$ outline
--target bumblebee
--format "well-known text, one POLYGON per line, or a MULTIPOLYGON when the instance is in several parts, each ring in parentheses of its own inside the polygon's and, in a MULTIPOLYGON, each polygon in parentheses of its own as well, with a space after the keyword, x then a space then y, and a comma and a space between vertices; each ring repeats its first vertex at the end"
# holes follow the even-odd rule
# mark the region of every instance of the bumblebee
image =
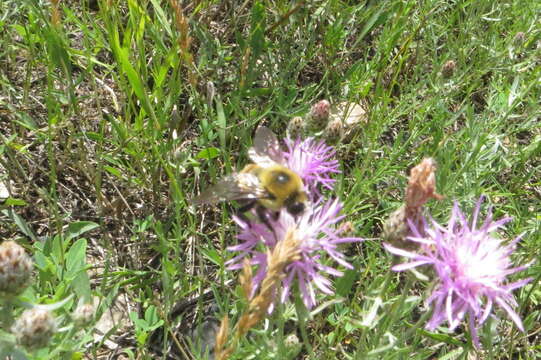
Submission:
POLYGON ((215 203, 220 201, 237 200, 244 204, 238 209, 241 214, 255 208, 256 213, 260 220, 272 231, 268 216, 277 221, 281 209, 285 208, 287 212, 294 216, 302 215, 309 203, 302 179, 297 173, 282 165, 284 161, 278 140, 273 132, 267 128, 262 126, 257 129, 254 137, 253 146, 249 151, 249 156, 253 163, 245 166, 240 172, 227 176, 192 200, 193 204, 215 203))

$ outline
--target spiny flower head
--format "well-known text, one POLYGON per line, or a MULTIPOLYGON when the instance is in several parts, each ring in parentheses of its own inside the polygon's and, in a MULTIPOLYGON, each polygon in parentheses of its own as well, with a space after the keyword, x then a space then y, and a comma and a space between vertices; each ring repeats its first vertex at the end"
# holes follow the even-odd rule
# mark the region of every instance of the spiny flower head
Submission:
POLYGON ((343 137, 344 133, 344 125, 341 119, 337 117, 330 121, 329 121, 325 129, 324 134, 325 138, 330 142, 337 142, 343 137))
POLYGON ((13 241, 5 241, 0 246, 0 293, 3 293, 7 295, 17 295, 25 289, 31 277, 33 265, 31 260, 22 247, 13 241))
POLYGON ((289 138, 302 138, 305 130, 306 124, 305 120, 301 117, 297 116, 292 118, 289 122, 287 126, 287 134, 289 138))
POLYGON ((449 60, 443 65, 442 70, 442 76, 447 79, 453 76, 457 65, 455 61, 453 60, 449 60))
POLYGON ((505 218, 493 222, 491 210, 481 226, 477 229, 477 222, 483 197, 481 197, 475 208, 470 225, 455 202, 448 225, 444 227, 433 221, 431 227, 424 221, 422 230, 410 221, 413 236, 407 238, 421 245, 421 251, 417 253, 400 249, 384 243, 385 248, 393 254, 409 258, 410 262, 392 267, 396 271, 401 271, 424 265, 432 266, 437 276, 437 286, 426 302, 433 307, 433 314, 427 325, 428 330, 433 330, 447 320, 451 332, 468 316, 470 329, 475 346, 479 346, 477 330, 486 320, 491 313, 494 304, 499 305, 515 323, 519 329, 523 330, 522 322, 514 309, 518 305, 511 292, 525 284, 532 279, 526 279, 507 284, 507 276, 525 269, 526 266, 513 267, 509 256, 514 250, 520 236, 507 245, 500 239, 491 235, 511 219, 505 218))
POLYGON ((75 324, 79 326, 83 326, 87 325, 91 323, 94 317, 95 313, 95 309, 93 304, 87 303, 80 303, 75 310, 72 315, 72 319, 74 320, 75 324))
POLYGON ((33 308, 24 311, 14 324, 12 328, 12 331, 20 345, 29 349, 35 349, 44 347, 51 339, 56 329, 55 319, 49 311, 38 308, 33 308))
POLYGON ((321 100, 312 106, 308 118, 309 126, 315 129, 321 129, 325 127, 329 119, 331 107, 329 101, 325 100, 321 100))
POLYGON ((242 253, 229 262, 229 269, 241 269, 244 257, 251 257, 251 264, 259 267, 253 279, 252 293, 256 291, 267 272, 267 258, 266 251, 258 249, 261 244, 266 248, 274 248, 278 242, 284 239, 289 229, 296 228, 295 236, 300 242, 299 248, 300 259, 289 264, 285 269, 286 275, 282 283, 281 302, 285 302, 289 297, 292 285, 296 279, 303 301, 308 308, 313 307, 316 303, 314 286, 326 294, 333 294, 330 280, 323 275, 342 276, 342 272, 334 268, 322 264, 323 257, 328 256, 346 268, 352 268, 338 248, 341 243, 361 241, 361 239, 352 237, 340 237, 343 229, 337 225, 345 216, 339 215, 342 205, 338 200, 332 200, 307 210, 300 216, 295 218, 286 211, 282 209, 277 220, 269 219, 272 231, 266 226, 256 223, 249 224, 237 217, 233 218, 242 229, 238 237, 241 243, 227 249, 231 251, 238 251, 242 253))

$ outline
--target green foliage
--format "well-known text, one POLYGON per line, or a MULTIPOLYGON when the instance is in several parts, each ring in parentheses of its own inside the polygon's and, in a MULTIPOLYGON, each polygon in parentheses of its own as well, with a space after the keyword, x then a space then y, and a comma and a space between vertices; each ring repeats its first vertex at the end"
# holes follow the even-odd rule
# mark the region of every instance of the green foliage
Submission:
POLYGON ((153 306, 149 306, 146 310, 144 314, 144 318, 138 318, 138 316, 135 312, 131 312, 129 315, 135 326, 136 338, 139 346, 144 347, 146 343, 148 337, 150 333, 159 327, 163 325, 164 321, 159 319, 156 308, 153 306))
MULTIPOLYGON (((2 320, 0 326, 0 354, 18 359, 55 359, 61 356, 65 358, 78 358, 77 352, 93 339, 76 322, 77 302, 72 299, 79 299, 78 304, 91 303, 93 301, 87 269, 86 256, 87 240, 79 237, 84 233, 96 229, 98 225, 87 220, 69 224, 64 233, 55 235, 41 239, 34 244, 34 265, 38 270, 37 275, 28 289, 18 297, 7 297, 0 299, 3 309, 2 320), (54 317, 54 336, 48 340, 46 347, 32 348, 26 349, 17 343, 17 335, 11 334, 14 330, 14 323, 22 316, 21 312, 22 308, 36 308, 46 310, 54 317)), ((19 217, 15 223, 24 234, 30 234, 29 225, 19 217)), ((37 325, 36 331, 39 332, 43 325, 37 325)), ((92 304, 90 308, 93 316, 95 310, 92 304)))
MULTIPOLYGON (((487 195, 497 218, 508 215, 514 218, 503 235, 509 239, 525 234, 513 259, 519 265, 539 260, 541 253, 540 180, 541 135, 539 102, 541 67, 541 4, 534 0, 397 1, 259 1, 235 3, 209 1, 183 2, 184 15, 188 20, 190 34, 181 34, 170 0, 59 2, 61 26, 51 24, 51 2, 3 0, 0 6, 0 184, 9 190, 7 199, 0 198, 0 237, 23 243, 35 260, 35 282, 21 297, 22 301, 49 304, 71 299, 54 311, 66 328, 77 301, 99 299, 98 318, 108 310, 119 308, 99 338, 91 324, 78 332, 73 328, 56 334, 50 347, 31 354, 37 359, 97 357, 122 335, 118 351, 134 358, 161 358, 171 347, 188 353, 192 328, 209 318, 237 317, 245 305, 235 287, 239 272, 227 270, 225 263, 235 255, 226 248, 236 243, 230 204, 194 208, 188 200, 221 177, 245 166, 254 128, 262 123, 283 137, 290 117, 305 115, 317 100, 358 103, 367 108, 368 119, 357 127, 347 141, 336 144, 342 171, 334 194, 345 202, 345 218, 353 223, 354 235, 368 240, 344 250, 355 269, 333 282, 337 297, 320 295, 319 307, 309 312, 290 304, 279 306, 268 322, 243 340, 232 358, 395 359, 463 359, 471 357, 530 359, 541 356, 535 332, 540 322, 539 264, 535 263, 525 272, 536 280, 516 293, 526 331, 523 335, 500 316, 481 335, 491 349, 476 355, 463 328, 454 333, 424 331, 422 299, 429 290, 389 271, 393 260, 381 249, 381 225, 403 200, 408 170, 426 156, 437 160, 437 188, 446 199, 427 204, 436 219, 446 220, 454 199, 470 208, 481 193, 487 195), (187 70, 178 38, 189 36, 195 69, 187 70), (451 76, 443 75, 443 67, 451 60, 455 63, 451 76), (299 336, 298 345, 283 345, 289 335, 299 336), (189 80, 191 70, 198 82, 194 87, 189 80)), ((14 342, 6 330, 0 336, 2 343, 14 342)), ((21 351, 12 353, 14 359, 32 358, 21 351)))

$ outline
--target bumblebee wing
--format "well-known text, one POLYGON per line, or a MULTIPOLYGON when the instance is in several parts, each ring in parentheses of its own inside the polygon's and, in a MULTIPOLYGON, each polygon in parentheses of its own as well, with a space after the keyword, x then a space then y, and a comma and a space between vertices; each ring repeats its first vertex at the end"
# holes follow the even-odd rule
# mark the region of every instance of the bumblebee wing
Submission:
POLYGON ((266 191, 260 184, 259 180, 255 175, 248 173, 240 173, 228 176, 222 179, 216 184, 212 186, 200 195, 192 199, 191 202, 196 205, 208 203, 216 203, 221 201, 245 199, 256 199, 265 197, 266 191))
POLYGON ((279 163, 283 163, 283 157, 279 142, 275 134, 268 128, 264 126, 259 126, 256 131, 253 142, 253 147, 249 151, 249 156, 252 161, 257 164, 264 167, 270 166, 279 163))

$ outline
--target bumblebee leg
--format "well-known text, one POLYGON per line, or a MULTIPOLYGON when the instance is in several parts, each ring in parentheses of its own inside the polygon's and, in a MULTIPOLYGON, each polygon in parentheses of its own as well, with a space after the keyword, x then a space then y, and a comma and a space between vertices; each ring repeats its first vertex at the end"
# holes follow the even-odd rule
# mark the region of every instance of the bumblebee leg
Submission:
POLYGON ((280 213, 281 212, 276 211, 274 212, 273 213, 272 211, 271 216, 274 221, 277 221, 279 217, 280 213))
MULTIPOLYGON (((256 209, 256 213, 261 222, 272 232, 276 241, 278 241, 276 233, 274 229, 269 221, 269 210, 262 206, 257 206, 256 209)), ((277 220, 277 216, 274 216, 280 213, 276 212, 271 215, 273 220, 277 220)))
POLYGON ((246 202, 242 202, 245 204, 238 208, 238 211, 244 213, 252 209, 256 204, 256 200, 247 200, 246 202))
POLYGON ((251 227, 251 223, 249 218, 245 215, 245 213, 251 210, 256 204, 256 200, 249 200, 243 204, 241 207, 237 209, 236 214, 240 219, 246 223, 251 227))

